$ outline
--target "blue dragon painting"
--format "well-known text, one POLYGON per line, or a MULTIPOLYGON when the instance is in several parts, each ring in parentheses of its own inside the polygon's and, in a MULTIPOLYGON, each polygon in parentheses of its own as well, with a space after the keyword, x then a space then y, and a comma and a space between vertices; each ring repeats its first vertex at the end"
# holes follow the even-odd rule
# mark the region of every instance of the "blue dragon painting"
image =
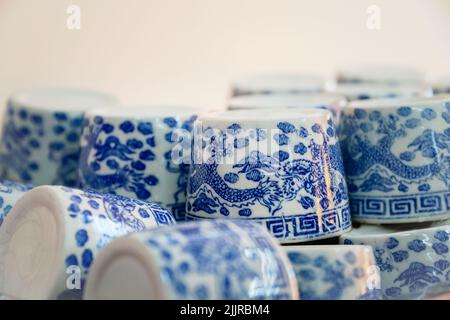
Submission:
MULTIPOLYGON (((241 160, 234 164, 227 165, 228 170, 224 173, 220 171, 218 161, 206 161, 202 163, 194 163, 191 167, 188 189, 188 198, 187 211, 193 213, 204 212, 221 216, 228 216, 231 210, 237 211, 239 216, 252 217, 252 207, 258 204, 267 210, 268 216, 273 216, 283 210, 283 206, 288 202, 294 201, 304 210, 315 208, 318 201, 321 211, 344 204, 347 200, 344 174, 339 145, 334 138, 333 124, 329 121, 329 126, 325 131, 317 124, 312 127, 313 134, 322 142, 316 143, 314 138, 305 133, 306 128, 297 128, 292 124, 285 122, 278 125, 282 133, 276 140, 278 144, 285 145, 288 139, 296 139, 298 135, 302 134, 305 142, 299 143, 291 154, 282 150, 274 154, 266 154, 259 151, 252 151, 241 160), (241 180, 246 184, 251 184, 255 187, 245 188, 232 186, 241 180)), ((223 144, 223 139, 214 139, 202 147, 204 151, 219 150, 223 144)), ((239 140, 234 140, 234 150, 239 149, 239 140)), ((229 152, 228 147, 218 152, 229 152)), ((229 127, 235 128, 239 125, 235 124, 229 127)), ((259 137, 261 141, 267 137, 259 137)), ((249 136, 245 139, 255 139, 249 136)))
POLYGON ((450 111, 450 102, 441 116, 432 109, 416 110, 410 107, 400 107, 396 113, 383 113, 379 111, 368 111, 361 109, 356 109, 352 112, 342 112, 339 130, 342 148, 343 159, 345 164, 350 193, 375 191, 390 192, 397 189, 400 193, 409 191, 414 185, 415 191, 427 191, 433 183, 437 183, 445 189, 450 188, 450 130, 444 124, 445 129, 441 132, 433 128, 430 121, 440 116, 446 124, 445 114, 450 111), (414 165, 410 163, 418 157, 422 157, 421 165, 414 165))

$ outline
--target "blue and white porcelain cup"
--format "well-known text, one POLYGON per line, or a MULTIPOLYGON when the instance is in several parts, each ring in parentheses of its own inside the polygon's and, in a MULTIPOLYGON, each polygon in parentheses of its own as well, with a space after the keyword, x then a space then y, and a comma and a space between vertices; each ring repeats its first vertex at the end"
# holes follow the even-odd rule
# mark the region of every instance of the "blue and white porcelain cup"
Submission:
POLYGON ((387 99, 355 101, 340 110, 339 137, 341 143, 350 199, 351 209, 354 220, 369 223, 403 223, 445 219, 450 216, 450 96, 434 98, 387 99))
POLYGON ((77 174, 77 168, 80 149, 79 140, 81 134, 83 121, 83 113, 90 108, 115 104, 116 100, 111 96, 91 91, 74 89, 50 88, 48 89, 37 89, 19 92, 10 97, 6 111, 3 118, 3 129, 0 141, 0 176, 4 179, 36 185, 57 184, 72 187, 78 185, 77 174))
POLYGON ((351 83, 344 83, 331 86, 331 84, 327 89, 328 92, 346 97, 349 101, 360 100, 386 98, 394 98, 398 97, 405 98, 416 97, 431 96, 432 92, 431 87, 421 84, 390 84, 368 83, 359 83, 355 84, 351 83))
POLYGON ((435 95, 444 94, 450 94, 450 75, 449 77, 443 78, 436 81, 432 83, 433 92, 435 95))
POLYGON ((340 237, 340 242, 346 244, 360 244, 372 246, 375 255, 375 259, 381 275, 381 286, 384 299, 420 299, 450 293, 450 255, 449 251, 450 241, 450 221, 405 225, 386 225, 382 226, 372 225, 355 226, 352 231, 340 237))
POLYGON ((405 84, 423 84, 425 81, 425 73, 418 69, 409 66, 399 65, 360 64, 358 65, 352 65, 340 67, 336 77, 338 83, 351 83, 356 84, 358 83, 394 85, 405 84))
POLYGON ((261 110, 272 109, 297 108, 311 108, 334 109, 330 107, 335 105, 338 107, 345 105, 346 100, 343 96, 332 94, 320 93, 316 94, 277 94, 269 95, 259 94, 240 96, 231 98, 227 103, 228 109, 232 110, 253 109, 261 110))
POLYGON ((22 299, 76 299, 81 297, 85 281, 92 263, 98 253, 114 238, 130 233, 175 223, 172 214, 157 205, 116 195, 103 194, 57 186, 39 186, 28 192, 18 200, 0 228, 0 292, 22 299))
POLYGON ((293 109, 279 110, 244 110, 213 113, 199 117, 194 130, 194 157, 189 176, 186 211, 188 219, 202 219, 221 218, 250 220, 264 224, 280 242, 300 242, 333 237, 351 229, 351 223, 345 179, 339 144, 335 132, 331 113, 326 110, 304 108, 300 110, 293 109))
POLYGON ((135 234, 115 240, 99 255, 94 264, 86 286, 85 299, 91 300, 104 299, 134 299, 157 300, 176 299, 201 300, 298 299, 298 290, 294 272, 285 253, 265 229, 259 225, 246 221, 214 220, 179 224, 175 226, 135 234))
POLYGON ((175 147, 184 143, 190 148, 191 142, 191 132, 198 110, 190 108, 163 106, 159 107, 139 106, 126 106, 113 109, 96 109, 86 113, 86 122, 81 143, 81 155, 79 161, 79 174, 82 188, 92 189, 103 192, 119 194, 142 200, 155 202, 170 210, 178 221, 185 220, 185 205, 187 178, 189 167, 189 162, 182 159, 174 159, 173 154, 179 156, 175 147))
POLYGON ((282 246, 287 253, 288 257, 292 264, 297 278, 301 300, 368 300, 381 299, 380 280, 379 270, 376 266, 373 252, 370 246, 326 245, 305 245, 301 246, 297 245, 291 246, 282 246))
POLYGON ((19 198, 23 196, 26 192, 32 189, 32 186, 27 184, 22 184, 13 182, 6 180, 0 180, 0 227, 4 220, 11 210, 19 198))
POLYGON ((256 94, 293 94, 318 93, 323 91, 324 83, 325 81, 319 76, 311 74, 288 72, 276 72, 272 73, 265 73, 246 76, 236 79, 232 84, 232 96, 238 96, 256 94))

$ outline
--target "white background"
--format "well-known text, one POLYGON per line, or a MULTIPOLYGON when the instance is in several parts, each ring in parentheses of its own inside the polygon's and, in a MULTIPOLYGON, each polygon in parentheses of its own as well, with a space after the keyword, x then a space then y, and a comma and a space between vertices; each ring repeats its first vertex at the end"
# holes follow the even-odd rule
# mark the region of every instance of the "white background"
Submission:
POLYGON ((114 93, 127 103, 168 103, 193 105, 212 108, 221 107, 228 92, 229 81, 236 75, 257 71, 278 70, 314 71, 324 75, 331 75, 336 66, 359 62, 383 62, 407 64, 419 67, 434 75, 450 72, 450 0, 247 0, 0 0, 0 103, 3 107, 6 98, 11 92, 23 88, 47 85, 66 85, 98 89, 114 93), (71 31, 66 28, 66 8, 70 3, 81 6, 81 31, 71 31), (381 31, 371 31, 366 27, 367 7, 376 4, 382 9, 381 31))

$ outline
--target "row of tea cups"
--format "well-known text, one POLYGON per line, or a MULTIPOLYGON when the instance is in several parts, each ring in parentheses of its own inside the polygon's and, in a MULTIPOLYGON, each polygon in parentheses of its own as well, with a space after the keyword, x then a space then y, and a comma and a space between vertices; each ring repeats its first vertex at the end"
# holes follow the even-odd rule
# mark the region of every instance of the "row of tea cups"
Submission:
MULTIPOLYGON (((299 242, 339 236, 345 244, 364 243, 367 237, 354 241, 345 237, 352 237, 350 207, 355 220, 372 223, 405 223, 446 218, 445 162, 448 97, 357 101, 346 105, 346 100, 354 98, 349 94, 296 92, 300 95, 267 95, 271 90, 264 90, 258 95, 241 96, 230 100, 229 109, 248 109, 201 115, 195 110, 167 108, 153 112, 142 107, 97 108, 81 114, 84 126, 75 136, 71 125, 80 123, 80 111, 73 121, 50 103, 45 107, 35 105, 24 113, 20 104, 10 102, 8 114, 20 120, 8 131, 11 135, 5 159, 17 152, 29 162, 27 174, 11 177, 16 180, 29 181, 30 172, 45 166, 47 161, 56 159, 68 167, 46 177, 67 178, 66 185, 77 185, 80 181, 83 188, 124 195, 142 200, 156 201, 172 211, 178 220, 184 220, 185 191, 187 187, 187 219, 192 220, 220 218, 186 225, 234 223, 235 219, 260 222, 281 242, 299 242), (43 137, 47 123, 36 130, 19 121, 44 122, 38 115, 40 109, 46 111, 55 119, 69 124, 70 128, 53 128, 53 132, 72 142, 78 138, 79 157, 74 156, 74 146, 65 150, 64 143, 47 143, 43 137), (170 137, 179 129, 194 133, 193 149, 181 144, 188 152, 193 151, 193 163, 173 163, 171 150, 174 142, 170 137), (41 161, 37 166, 29 150, 39 150, 43 141, 49 149, 37 152, 41 161), (429 174, 416 170, 419 164, 428 169, 429 174), (195 136, 199 131, 201 143, 195 145, 195 136), (81 179, 75 182, 73 167, 81 179), (24 144, 10 143, 19 137, 24 144), (398 175, 387 174, 383 166, 398 175), (348 191, 344 171, 350 181, 348 191), (434 138, 439 144, 429 145, 434 138), (410 150, 400 149, 405 143, 410 150)), ((346 245, 334 247, 297 245, 283 247, 291 262, 284 268, 292 281, 292 264, 298 280, 301 298, 331 298, 416 298, 445 291, 445 239, 416 255, 386 251, 389 257, 381 258, 377 247, 369 241, 363 250, 346 245), (383 260, 405 263, 401 274, 395 272, 385 273, 380 266, 383 260), (337 275, 332 279, 320 274, 320 265, 337 275), (427 250, 434 250, 440 259, 424 260, 427 250), (351 251, 333 256, 338 247, 351 251)), ((178 297, 176 288, 185 288, 185 298, 194 298, 194 292, 209 292, 205 297, 226 297, 219 294, 248 293, 248 287, 233 288, 233 279, 212 278, 206 281, 227 284, 228 291, 218 292, 199 282, 200 290, 195 290, 175 277, 182 271, 171 272, 160 282, 141 277, 164 267, 157 260, 146 263, 150 258, 127 256, 117 266, 110 261, 121 252, 108 248, 101 252, 106 258, 99 259, 98 276, 93 276, 89 298, 120 297, 115 294, 103 296, 117 284, 109 278, 123 279, 123 266, 136 267, 136 283, 151 283, 161 289, 156 298, 178 297), (111 265, 111 277, 101 277, 111 265)), ((296 298, 292 283, 289 290, 282 286, 272 292, 256 289, 266 295, 258 298, 296 298)), ((43 296, 69 298, 74 291, 63 292, 53 288, 43 296)), ((132 241, 117 239, 118 247, 135 245, 144 238, 131 235, 132 241)), ((391 230, 381 228, 375 234, 383 239, 391 230)), ((135 295, 141 298, 149 295, 145 285, 135 295)), ((420 90, 399 96, 420 95, 424 92, 420 90)), ((19 168, 14 161, 9 161, 9 170, 19 168)), ((157 251, 153 248, 148 255, 154 259, 157 251)), ((40 181, 34 184, 57 183, 54 178, 49 182, 40 181)), ((15 200, 4 209, 5 217, 15 200)), ((82 251, 76 262, 84 260, 82 251)), ((40 192, 54 194, 49 189, 40 192)), ((13 262, 8 270, 16 269, 13 262)), ((108 238, 108 242, 122 233, 108 238)), ((169 227, 172 231, 182 226, 169 227)), ((38 210, 36 217, 41 220, 38 210)))
MULTIPOLYGON (((412 299, 432 297, 449 292, 450 255, 448 249, 450 241, 449 222, 436 222, 425 225, 357 226, 351 231, 340 236, 340 245, 298 244, 281 246, 266 229, 250 221, 231 219, 218 219, 176 224, 171 213, 154 204, 120 196, 57 186, 39 186, 23 193, 24 187, 16 187, 14 192, 1 192, 2 200, 11 204, 12 208, 0 229, 0 292, 19 299, 78 299, 83 296, 88 299, 298 299, 412 299)), ((6 186, 1 190, 13 190, 10 182, 2 182, 6 186)))

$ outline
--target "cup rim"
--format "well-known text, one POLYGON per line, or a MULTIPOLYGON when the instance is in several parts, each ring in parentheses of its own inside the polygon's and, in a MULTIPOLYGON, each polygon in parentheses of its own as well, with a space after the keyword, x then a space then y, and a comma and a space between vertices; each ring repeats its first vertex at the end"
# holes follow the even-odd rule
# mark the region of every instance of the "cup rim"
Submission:
MULTIPOLYGON (((350 96, 360 94, 377 95, 388 95, 392 94, 401 95, 400 97, 404 97, 419 96, 425 93, 429 90, 429 86, 420 84, 410 83, 401 83, 392 85, 384 83, 367 83, 364 82, 360 83, 338 83, 328 88, 327 91, 328 92, 344 96, 350 96)), ((380 98, 375 98, 371 100, 382 99, 380 98)))
POLYGON ((352 240, 361 239, 374 239, 378 238, 382 239, 390 237, 395 237, 406 238, 410 237, 415 234, 426 233, 432 233, 446 228, 450 230, 450 219, 445 219, 447 220, 433 221, 428 222, 430 226, 419 228, 416 226, 424 226, 423 222, 403 224, 395 224, 397 225, 389 224, 382 225, 378 224, 362 224, 359 226, 353 226, 352 230, 349 232, 340 236, 340 238, 346 238, 352 240), (408 229, 406 230, 388 232, 383 230, 387 230, 394 227, 402 228, 403 227, 408 229), (374 229, 376 230, 368 233, 368 229, 374 229), (377 230, 383 231, 385 232, 376 232, 377 230), (361 228, 366 229, 361 231, 361 228))
POLYGON ((369 99, 365 100, 358 100, 350 102, 344 109, 390 109, 388 108, 396 109, 401 107, 422 108, 426 108, 441 107, 445 104, 450 102, 450 95, 438 95, 430 97, 413 97, 407 98, 403 97, 393 98, 369 99))
POLYGON ((41 112, 84 112, 92 108, 103 106, 111 106, 117 104, 117 98, 110 94, 88 89, 68 87, 38 87, 15 92, 9 97, 8 102, 15 106, 37 110, 41 112))
POLYGON ((131 105, 123 104, 119 104, 113 108, 101 107, 87 111, 85 115, 87 118, 99 116, 109 119, 150 119, 172 117, 193 116, 203 112, 201 109, 189 106, 162 104, 129 104, 131 105))
POLYGON ((264 109, 263 113, 257 109, 245 109, 221 111, 213 112, 199 116, 197 120, 198 122, 222 124, 226 124, 239 123, 237 124, 253 123, 257 122, 261 124, 287 121, 288 122, 302 121, 304 122, 310 120, 312 122, 321 119, 325 120, 326 118, 331 117, 331 112, 328 110, 317 108, 303 108, 299 109, 289 108, 280 110, 274 109, 264 109))
POLYGON ((236 96, 238 97, 232 97, 227 103, 228 110, 234 110, 253 109, 264 110, 274 108, 308 108, 329 107, 335 105, 340 105, 345 103, 347 99, 343 96, 338 94, 324 92, 326 93, 317 93, 295 94, 284 93, 269 95, 259 94, 236 96))
POLYGON ((421 83, 425 81, 425 72, 412 66, 404 64, 384 64, 362 63, 349 65, 342 66, 336 70, 337 78, 344 82, 353 81, 387 83, 421 83))

